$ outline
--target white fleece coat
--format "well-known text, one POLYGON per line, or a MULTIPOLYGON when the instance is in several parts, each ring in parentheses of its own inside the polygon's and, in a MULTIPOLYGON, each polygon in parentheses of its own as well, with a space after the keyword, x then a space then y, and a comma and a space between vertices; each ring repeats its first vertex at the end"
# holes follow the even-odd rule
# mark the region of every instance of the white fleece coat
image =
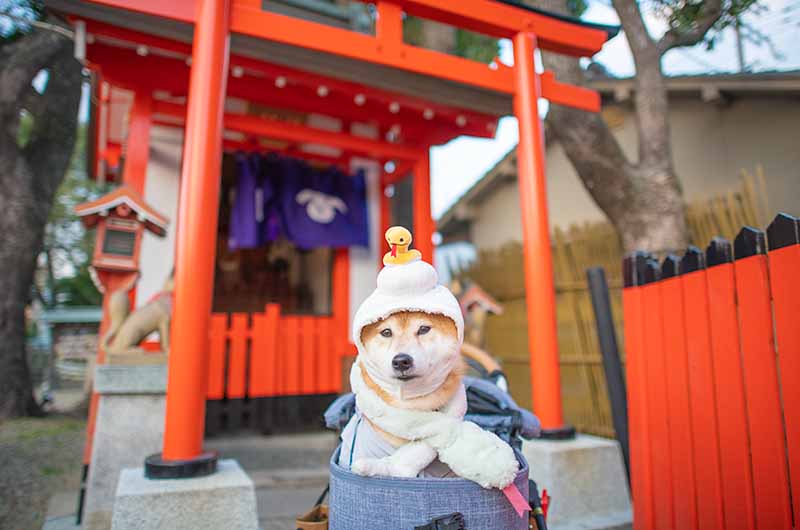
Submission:
POLYGON ((356 397, 356 405, 363 415, 379 428, 393 435, 410 441, 390 456, 378 459, 361 459, 354 462, 352 468, 355 473, 368 476, 381 475, 415 477, 437 457, 457 475, 475 482, 486 488, 502 489, 512 483, 519 469, 519 464, 511 447, 494 434, 481 428, 474 423, 462 420, 467 408, 465 388, 462 384, 451 400, 440 411, 417 411, 392 407, 377 395, 364 383, 359 365, 360 359, 353 366, 350 376, 351 385, 356 397))

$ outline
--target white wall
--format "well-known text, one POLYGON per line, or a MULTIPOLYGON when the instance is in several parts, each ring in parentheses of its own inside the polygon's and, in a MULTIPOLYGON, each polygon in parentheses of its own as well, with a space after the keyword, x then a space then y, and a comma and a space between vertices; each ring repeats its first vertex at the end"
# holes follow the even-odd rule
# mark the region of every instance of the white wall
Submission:
POLYGON ((175 128, 167 128, 154 126, 151 130, 150 152, 145 185, 145 200, 155 209, 169 218, 170 222, 166 237, 160 238, 146 232, 142 242, 140 262, 141 277, 137 287, 137 307, 141 307, 155 294, 159 292, 172 270, 174 261, 175 238, 177 219, 178 195, 182 150, 182 130, 175 128))
POLYGON ((350 323, 356 311, 365 298, 369 296, 375 288, 378 269, 379 257, 381 249, 377 244, 383 241, 380 232, 380 193, 382 192, 380 184, 381 168, 379 163, 371 159, 354 158, 351 163, 351 170, 363 169, 366 175, 369 228, 369 248, 361 247, 350 247, 350 323))
MULTIPOLYGON (((763 165, 767 180, 767 192, 771 214, 781 211, 800 216, 800 150, 798 146, 798 129, 800 122, 800 102, 795 98, 765 97, 751 97, 735 99, 724 105, 703 102, 695 98, 675 98, 671 100, 670 125, 675 167, 687 200, 692 201, 719 195, 739 187, 742 168, 753 173, 757 164, 763 165)), ((567 226, 572 223, 605 220, 604 216, 582 184, 560 145, 552 142, 546 152, 549 215, 551 226, 567 226)), ((472 240, 478 248, 494 248, 512 240, 521 240, 519 200, 516 181, 497 190, 480 205, 475 206, 476 216, 472 228, 472 240)), ((638 149, 634 115, 629 107, 622 106, 622 123, 613 130, 627 155, 634 160, 638 149)))

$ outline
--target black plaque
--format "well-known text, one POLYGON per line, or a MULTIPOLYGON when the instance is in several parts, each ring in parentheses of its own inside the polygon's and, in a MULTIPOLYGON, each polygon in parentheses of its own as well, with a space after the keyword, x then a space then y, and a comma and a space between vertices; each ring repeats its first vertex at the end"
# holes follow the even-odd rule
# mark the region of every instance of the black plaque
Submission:
POLYGON ((103 247, 103 253, 105 254, 130 257, 134 256, 136 240, 136 232, 119 230, 109 228, 106 232, 103 247))

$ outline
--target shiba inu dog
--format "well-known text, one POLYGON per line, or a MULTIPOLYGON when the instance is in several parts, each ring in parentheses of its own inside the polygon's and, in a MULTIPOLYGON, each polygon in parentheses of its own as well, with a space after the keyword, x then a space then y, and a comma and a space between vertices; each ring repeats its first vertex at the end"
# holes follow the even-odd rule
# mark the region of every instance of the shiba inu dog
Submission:
MULTIPOLYGON (((399 397, 395 397, 380 386, 363 368, 359 367, 364 383, 389 405, 403 409, 425 411, 437 411, 450 401, 459 388, 462 376, 466 369, 460 354, 460 345, 455 324, 451 319, 442 315, 414 311, 396 313, 383 320, 374 323, 362 329, 361 338, 365 348, 365 361, 378 367, 387 379, 392 377, 401 383, 399 397), (403 385, 417 389, 432 389, 429 393, 421 394, 413 393, 411 397, 404 398, 403 385), (442 372, 447 374, 443 382, 439 382, 442 372)), ((371 427, 394 446, 398 447, 409 442, 382 430, 370 422, 371 427)))
POLYGON ((353 319, 352 339, 360 352, 350 373, 350 382, 356 398, 356 412, 343 431, 339 464, 360 475, 406 477, 455 475, 473 480, 485 487, 506 487, 514 478, 519 467, 512 449, 495 435, 463 419, 467 409, 466 391, 461 379, 464 369, 461 353, 464 325, 460 306, 451 292, 439 283, 435 269, 416 251, 412 254, 406 243, 411 241, 410 233, 401 227, 392 227, 387 232, 387 241, 392 249, 377 279, 377 288, 360 306, 353 319))
MULTIPOLYGON (((359 371, 364 384, 390 407, 418 411, 438 411, 450 402, 461 387, 461 379, 466 368, 460 353, 460 342, 455 322, 446 316, 418 311, 401 311, 361 329, 361 340, 365 351, 353 369, 359 371), (379 372, 382 377, 373 379, 365 367, 367 364, 379 372), (383 388, 378 381, 394 381, 390 388, 383 388)), ((359 474, 414 477, 419 471, 394 459, 385 458, 412 441, 387 432, 371 421, 367 414, 362 414, 361 434, 357 437, 345 456, 353 455, 353 470, 359 474)), ((451 476, 450 468, 434 460, 424 469, 423 476, 451 476)))
POLYGON ((460 353, 460 344, 455 323, 446 316, 415 311, 403 311, 362 328, 361 340, 365 347, 365 354, 362 360, 380 370, 384 379, 396 379, 400 388, 399 397, 395 397, 370 378, 368 373, 362 369, 362 375, 367 385, 389 404, 403 409, 436 411, 450 400, 457 389, 465 368, 460 353), (431 391, 421 395, 420 389, 431 391), (442 383, 442 374, 447 374, 442 383))
POLYGON ((474 481, 486 488, 506 488, 514 479, 520 467, 511 447, 495 435, 464 419, 467 409, 467 394, 461 379, 464 369, 460 348, 464 339, 464 318, 457 300, 447 288, 441 285, 435 269, 423 260, 419 251, 410 251, 411 233, 401 227, 391 227, 385 234, 391 250, 378 276, 377 287, 360 305, 353 319, 353 341, 358 349, 358 356, 350 373, 350 383, 356 398, 356 413, 342 431, 342 448, 339 454, 339 464, 360 475, 406 477, 455 475, 474 481))

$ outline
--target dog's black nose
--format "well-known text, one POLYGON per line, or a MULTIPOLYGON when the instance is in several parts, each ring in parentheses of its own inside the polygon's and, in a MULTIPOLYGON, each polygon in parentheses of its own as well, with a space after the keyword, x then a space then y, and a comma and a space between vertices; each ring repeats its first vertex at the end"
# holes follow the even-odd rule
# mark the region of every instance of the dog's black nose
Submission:
POLYGON ((397 371, 404 372, 408 370, 412 367, 414 362, 412 357, 409 355, 404 353, 400 353, 393 357, 392 361, 392 365, 393 369, 397 371))

